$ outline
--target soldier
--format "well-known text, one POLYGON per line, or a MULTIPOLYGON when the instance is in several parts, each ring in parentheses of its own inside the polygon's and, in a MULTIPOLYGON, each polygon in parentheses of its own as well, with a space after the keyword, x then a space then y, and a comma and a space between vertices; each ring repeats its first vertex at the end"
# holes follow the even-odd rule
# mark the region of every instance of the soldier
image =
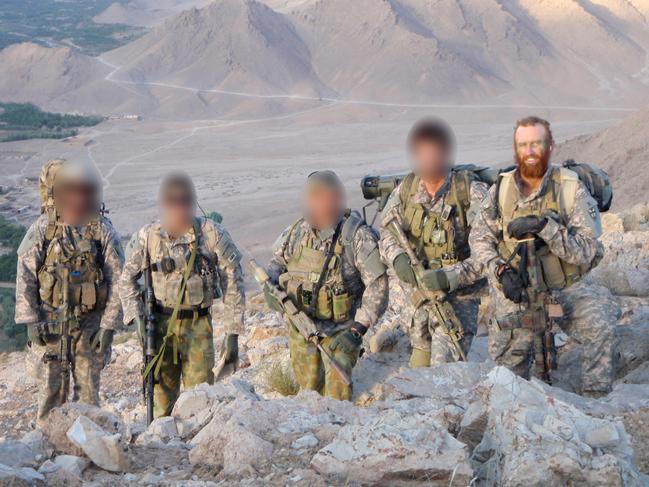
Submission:
POLYGON ((480 203, 488 191, 488 187, 471 170, 457 170, 453 168, 454 138, 452 130, 446 123, 438 120, 423 120, 416 124, 409 134, 408 146, 414 169, 391 194, 383 214, 383 226, 381 230, 381 252, 384 262, 393 268, 407 299, 407 315, 410 322, 410 337, 412 348, 410 367, 424 367, 459 360, 469 349, 476 330, 481 283, 475 284, 481 277, 481 265, 470 256, 468 237, 471 224, 480 203), (459 329, 459 345, 454 343, 456 338, 441 324, 431 305, 425 298, 427 292, 447 293, 447 298, 458 319, 455 324, 459 329), (397 225, 408 240, 410 247, 425 269, 419 283, 410 258, 393 225, 397 225))
POLYGON ((39 388, 38 421, 42 421, 52 408, 59 406, 68 399, 70 370, 74 381, 73 399, 98 406, 99 398, 100 372, 109 360, 114 327, 119 323, 121 308, 117 291, 117 282, 123 262, 122 250, 119 238, 110 221, 101 215, 101 189, 99 176, 94 167, 86 164, 55 160, 44 166, 40 180, 43 213, 30 228, 18 250, 15 323, 27 324, 30 352, 34 357, 35 373, 39 388))
MULTIPOLYGON (((317 171, 308 177, 305 189, 305 215, 285 230, 273 246, 273 258, 268 270, 269 277, 288 293, 295 305, 313 319, 324 338, 320 343, 349 376, 358 359, 364 335, 371 326, 375 324, 386 309, 388 298, 388 288, 386 270, 380 259, 376 235, 357 213, 345 210, 345 190, 338 176, 330 171, 317 171)), ((298 383, 302 389, 316 390, 324 395, 342 400, 351 400, 352 386, 346 384, 332 368, 330 361, 292 325, 289 325, 289 346, 292 364, 298 383)), ((266 301, 271 309, 282 311, 273 296, 266 292, 266 301)))
POLYGON ((161 220, 146 225, 133 235, 127 247, 127 257, 119 285, 119 291, 124 310, 124 323, 134 325, 142 341, 145 334, 144 311, 138 281, 149 262, 151 267, 153 289, 156 301, 156 355, 152 363, 156 381, 154 392, 154 416, 159 417, 169 415, 179 394, 181 377, 184 388, 189 388, 204 382, 213 383, 215 379, 213 369, 215 364, 211 308, 214 300, 223 297, 224 311, 222 318, 226 334, 221 351, 226 364, 236 365, 238 361, 238 335, 243 332, 243 316, 245 301, 242 273, 240 262, 241 255, 225 228, 209 219, 195 216, 197 204, 195 189, 192 180, 185 173, 172 173, 162 180, 159 195, 161 220))
POLYGON ((536 117, 528 117, 517 122, 514 134, 515 169, 502 174, 498 183, 492 187, 481 208, 470 237, 472 253, 485 264, 489 281, 494 315, 489 325, 489 352, 493 359, 523 377, 528 378, 533 375, 549 382, 551 370, 554 366, 554 341, 550 328, 556 322, 586 347, 582 363, 582 390, 584 394, 599 395, 609 391, 613 377, 613 337, 611 325, 615 323, 614 306, 597 289, 578 284, 582 277, 602 259, 603 247, 598 238, 601 233, 601 223, 597 203, 573 171, 550 164, 554 143, 549 122, 536 117))

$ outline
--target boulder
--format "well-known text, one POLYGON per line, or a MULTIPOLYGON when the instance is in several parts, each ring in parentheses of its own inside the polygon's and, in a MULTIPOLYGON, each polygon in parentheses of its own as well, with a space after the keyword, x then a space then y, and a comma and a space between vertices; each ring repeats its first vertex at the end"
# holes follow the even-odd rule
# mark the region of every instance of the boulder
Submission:
POLYGON ((88 418, 84 416, 79 416, 68 431, 67 434, 69 440, 86 454, 94 464, 106 470, 114 472, 121 472, 126 470, 128 466, 128 462, 120 443, 120 435, 108 433, 88 418))
POLYGON ((468 451, 466 446, 454 438, 442 427, 425 416, 402 415, 395 411, 387 411, 382 415, 369 418, 359 424, 352 424, 342 427, 334 441, 317 452, 311 461, 311 465, 317 472, 330 478, 333 482, 342 483, 378 484, 393 485, 406 482, 421 483, 433 486, 468 485, 473 477, 473 472, 468 460, 468 451))
POLYGON ((582 486, 599 485, 642 486, 646 480, 634 464, 634 453, 629 436, 619 420, 594 418, 548 394, 548 390, 538 381, 529 382, 518 377, 504 367, 497 367, 490 372, 488 377, 477 388, 477 394, 485 404, 489 414, 487 426, 482 441, 477 445, 473 455, 478 476, 486 486, 556 486, 565 485, 582 486))
POLYGON ((42 464, 38 471, 42 474, 50 474, 56 472, 63 471, 76 477, 81 478, 84 470, 88 467, 89 462, 86 458, 69 455, 59 455, 53 460, 48 460, 42 464))
POLYGON ((0 463, 0 485, 4 485, 13 487, 36 485, 45 480, 45 477, 32 468, 26 467, 11 467, 0 463))
POLYGON ((33 450, 29 445, 17 440, 7 440, 0 442, 0 463, 9 467, 33 467, 37 465, 40 452, 33 450))
POLYGON ((82 456, 84 452, 70 441, 67 435, 68 431, 79 416, 84 416, 101 427, 105 431, 115 434, 123 434, 125 430, 122 420, 116 415, 98 407, 76 402, 66 403, 62 406, 51 411, 43 423, 42 428, 43 432, 57 452, 78 456, 82 456))

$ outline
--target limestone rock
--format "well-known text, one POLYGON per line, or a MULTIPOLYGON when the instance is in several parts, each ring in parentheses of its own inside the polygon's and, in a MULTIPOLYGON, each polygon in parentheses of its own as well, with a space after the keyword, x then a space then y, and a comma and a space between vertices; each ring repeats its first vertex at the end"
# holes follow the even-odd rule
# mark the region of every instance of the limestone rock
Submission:
POLYGON ((127 459, 119 442, 120 438, 120 434, 109 434, 85 416, 79 416, 75 421, 67 433, 68 439, 88 456, 92 462, 101 468, 109 471, 118 472, 125 471, 128 466, 127 459))
POLYGON ((37 465, 37 456, 39 452, 35 451, 23 442, 16 440, 6 440, 1 442, 0 443, 0 463, 10 467, 33 467, 37 465))
POLYGON ((49 460, 43 463, 43 464, 39 469, 39 473, 44 474, 50 474, 61 470, 80 478, 82 476, 83 472, 88 466, 89 462, 86 458, 69 455, 59 455, 53 460, 49 460))
POLYGON ((365 484, 397 484, 401 482, 419 480, 434 486, 447 486, 454 483, 458 485, 468 485, 474 474, 468 460, 468 452, 466 446, 452 437, 439 425, 421 416, 403 416, 397 412, 391 411, 363 422, 346 426, 342 428, 333 442, 322 449, 312 458, 311 465, 315 470, 337 482, 349 482, 365 484))
POLYGON ((14 486, 29 485, 37 484, 45 480, 45 477, 32 468, 26 467, 11 467, 0 463, 0 485, 14 486))
POLYGON ((117 434, 123 434, 125 429, 123 422, 118 416, 103 409, 93 406, 76 402, 71 403, 66 403, 61 407, 53 409, 43 423, 42 428, 43 432, 46 436, 57 452, 78 456, 82 456, 84 454, 83 450, 73 444, 69 439, 67 435, 68 431, 79 416, 83 415, 98 425, 104 430, 110 433, 117 434))

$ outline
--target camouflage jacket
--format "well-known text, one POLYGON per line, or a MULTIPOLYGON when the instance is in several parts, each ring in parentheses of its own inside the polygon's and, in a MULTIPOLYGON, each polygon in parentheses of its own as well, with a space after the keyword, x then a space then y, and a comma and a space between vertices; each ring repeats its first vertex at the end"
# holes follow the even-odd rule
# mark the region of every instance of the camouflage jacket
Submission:
MULTIPOLYGON (((342 252, 342 276, 348 290, 352 295, 355 312, 352 319, 369 328, 376 323, 383 314, 388 304, 388 282, 386 270, 379 258, 377 237, 372 228, 363 223, 358 228, 353 236, 350 247, 350 252, 342 252)), ((305 220, 301 219, 282 233, 273 246, 273 257, 268 269, 268 274, 273 281, 277 282, 280 275, 284 273, 291 258, 307 240, 313 240, 312 248, 324 252, 329 248, 335 232, 333 228, 319 231, 315 229, 305 220)), ((329 334, 349 324, 320 323, 323 332, 329 334)))
MULTIPOLYGON (((222 225, 202 217, 198 219, 201 226, 201 235, 198 255, 210 264, 211 269, 206 269, 205 275, 201 275, 201 280, 209 279, 208 287, 218 286, 223 296, 224 312, 222 318, 226 334, 243 334, 243 317, 245 305, 244 285, 240 260, 241 256, 229 234, 222 225)), ((145 267, 146 253, 148 251, 152 262, 155 258, 153 255, 162 249, 151 249, 151 241, 154 236, 166 253, 176 262, 187 263, 195 237, 193 227, 185 235, 172 240, 162 227, 161 223, 157 221, 143 227, 133 235, 126 249, 126 261, 119 285, 119 292, 124 310, 124 323, 129 324, 135 317, 143 315, 143 303, 138 282, 145 267)), ((159 288, 160 282, 153 277, 154 294, 157 298, 164 295, 164 290, 159 288)), ((210 306, 214 291, 212 287, 212 295, 205 297, 205 302, 210 306)))
MULTIPOLYGON (((538 235, 548 246, 552 254, 569 263, 581 266, 589 266, 603 256, 603 246, 599 240, 600 217, 596 203, 584 185, 579 181, 577 188, 574 207, 564 223, 548 218, 547 224, 538 235)), ((496 273, 499 266, 505 262, 498 249, 504 231, 496 198, 496 186, 494 185, 483 202, 476 218, 469 238, 472 255, 484 264, 486 274, 489 280, 492 297, 492 308, 498 317, 522 311, 525 305, 516 304, 508 300, 502 292, 496 273)), ((531 208, 537 198, 542 197, 549 182, 549 170, 539 189, 526 197, 521 196, 518 203, 518 209, 531 208)))
MULTIPOLYGON (((48 223, 48 214, 42 214, 28 230, 18 250, 17 278, 16 283, 16 310, 15 319, 16 323, 35 323, 45 318, 40 299, 39 290, 38 273, 45 260, 48 251, 45 247, 47 240, 45 236, 48 223)), ((121 317, 121 305, 118 292, 118 282, 124 260, 122 248, 119 237, 111 222, 106 218, 100 217, 101 249, 103 265, 101 269, 107 287, 107 296, 106 303, 101 319, 101 327, 107 329, 113 329, 119 324, 121 317)), ((84 228, 71 227, 61 223, 64 227, 63 233, 64 237, 63 244, 72 248, 78 247, 78 243, 83 239, 84 228)))
MULTIPOLYGON (((395 236, 386 228, 392 221, 403 222, 403 211, 400 197, 401 183, 392 193, 382 214, 382 222, 380 248, 383 261, 391 267, 396 257, 405 251, 395 236)), ((469 286, 483 277, 482 262, 472 256, 467 259, 443 268, 449 276, 449 281, 453 284, 453 288, 469 286)), ((445 182, 435 195, 431 197, 421 181, 418 189, 414 196, 415 203, 424 204, 430 212, 441 213, 443 209, 445 197, 451 190, 451 179, 449 174, 445 182)), ((467 214, 469 226, 474 219, 481 203, 488 191, 488 187, 484 182, 474 181, 470 187, 471 206, 467 214)), ((454 211, 451 215, 455 232, 456 242, 468 242, 470 228, 463 227, 454 211)))

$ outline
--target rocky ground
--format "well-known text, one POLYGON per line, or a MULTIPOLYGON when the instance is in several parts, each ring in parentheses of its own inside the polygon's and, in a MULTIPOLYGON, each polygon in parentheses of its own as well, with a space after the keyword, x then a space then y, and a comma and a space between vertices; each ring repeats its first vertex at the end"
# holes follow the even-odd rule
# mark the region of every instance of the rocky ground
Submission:
POLYGON ((649 227, 647 207, 638 207, 623 215, 606 215, 606 258, 588 279, 612 299, 620 317, 616 330, 620 353, 614 392, 600 399, 584 398, 570 391, 583 345, 569 339, 560 350, 560 372, 554 379, 562 388, 523 380, 485 360, 486 336, 476 338, 468 363, 448 364, 424 370, 407 369, 408 347, 396 300, 376 330, 366 338, 366 351, 354 373, 355 383, 354 405, 321 397, 309 391, 287 398, 276 392, 269 371, 288 360, 286 332, 277 316, 265 312, 258 296, 252 298, 246 318, 248 333, 242 341, 242 365, 235 374, 213 386, 203 385, 183 393, 171 417, 158 420, 146 429, 140 386, 141 353, 135 339, 127 331, 117 336, 113 356, 102 377, 102 409, 70 403, 52 412, 45 425, 33 424, 35 387, 29 373, 30 359, 26 353, 5 354, 0 360, 0 432, 0 485, 152 485, 177 486, 238 485, 310 485, 559 486, 649 486, 649 324, 649 227))

